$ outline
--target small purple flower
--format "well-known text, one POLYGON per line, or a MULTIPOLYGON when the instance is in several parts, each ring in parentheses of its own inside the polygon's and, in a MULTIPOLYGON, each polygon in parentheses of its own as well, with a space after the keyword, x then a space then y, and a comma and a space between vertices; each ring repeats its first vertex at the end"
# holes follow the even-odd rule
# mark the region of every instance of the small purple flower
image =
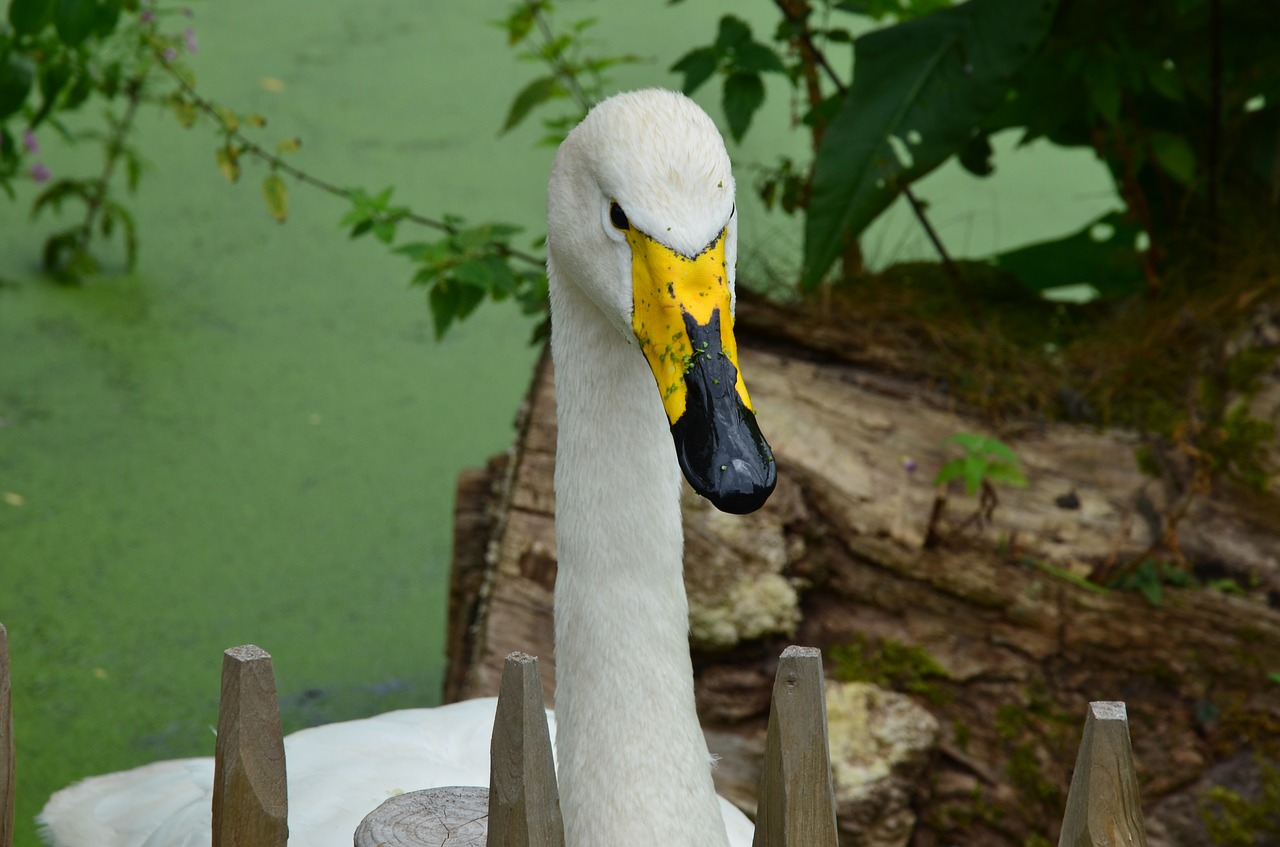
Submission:
POLYGON ((30 167, 30 175, 34 182, 41 184, 46 182, 50 179, 52 175, 49 169, 42 163, 36 163, 30 167))
POLYGON ((166 61, 171 62, 177 57, 177 49, 169 45, 163 52, 163 57, 166 61))
POLYGON ((188 26, 184 31, 183 35, 186 48, 189 53, 194 54, 198 51, 198 46, 194 29, 188 26))
POLYGON ((27 151, 32 154, 39 154, 39 145, 33 133, 29 128, 23 131, 23 142, 27 151))
POLYGON ((149 24, 153 22, 154 18, 154 14, 152 10, 148 9, 144 9, 141 14, 140 17, 141 22, 145 24, 149 24))
POLYGON ((902 460, 902 467, 907 474, 913 474, 917 469, 917 464, 914 459, 904 456, 902 460))

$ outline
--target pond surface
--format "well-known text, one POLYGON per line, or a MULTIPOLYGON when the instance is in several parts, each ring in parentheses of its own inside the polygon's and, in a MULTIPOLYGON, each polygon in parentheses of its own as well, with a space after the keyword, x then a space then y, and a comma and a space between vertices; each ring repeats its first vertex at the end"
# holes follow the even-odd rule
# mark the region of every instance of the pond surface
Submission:
MULTIPOLYGON (((374 243, 349 242, 335 224, 346 209, 329 197, 292 185, 290 222, 272 224, 260 196, 262 169, 247 163, 241 185, 226 184, 214 167, 215 136, 206 125, 183 131, 165 111, 148 108, 136 138, 150 165, 131 207, 140 221, 142 261, 134 273, 110 272, 80 288, 51 285, 37 271, 40 244, 57 222, 27 220, 28 189, 16 204, 0 198, 0 619, 9 629, 19 761, 18 846, 37 843, 31 820, 51 791, 79 778, 160 758, 212 753, 222 649, 253 642, 273 653, 287 729, 438 701, 455 478, 511 443, 511 423, 537 351, 526 343, 532 326, 511 307, 486 308, 436 344, 422 291, 406 287, 409 265, 374 243)), ((511 98, 534 70, 513 57, 488 22, 502 16, 507 3, 427 4, 412 0, 301 3, 225 0, 193 4, 200 51, 191 61, 204 94, 239 110, 267 114, 266 143, 298 135, 304 142, 295 164, 333 182, 376 190, 395 184, 397 199, 420 211, 519 222, 537 236, 552 149, 533 145, 541 130, 533 123, 501 139, 496 134, 511 98)), ((1068 231, 1111 205, 1105 177, 1086 157, 1058 157, 1051 168, 1020 155, 1003 182, 978 182, 950 169, 920 185, 957 254, 970 255, 1068 231)), ((678 83, 664 68, 687 49, 711 39, 719 12, 687 4, 669 9, 656 1, 645 7, 568 3, 568 17, 601 15, 600 47, 661 58, 617 73, 620 87, 678 83)), ((744 274, 798 265, 796 224, 766 217, 744 197, 744 274)), ((800 156, 804 138, 783 132, 788 106, 775 80, 770 107, 746 146, 730 148, 740 162, 767 161, 778 148, 800 156)), ((897 210, 866 241, 873 262, 927 255, 923 239, 897 210)), ((56 174, 96 170, 91 150, 68 150, 42 131, 43 159, 56 174)), ((718 94, 708 89, 701 99, 716 118, 718 94)))

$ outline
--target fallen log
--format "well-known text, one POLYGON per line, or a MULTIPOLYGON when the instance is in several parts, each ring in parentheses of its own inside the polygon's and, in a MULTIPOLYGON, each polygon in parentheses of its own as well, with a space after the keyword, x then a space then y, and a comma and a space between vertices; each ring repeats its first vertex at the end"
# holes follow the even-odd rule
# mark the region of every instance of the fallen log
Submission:
MULTIPOLYGON (((895 787, 870 794, 884 814, 840 806, 841 844, 1014 845, 1055 842, 1079 741, 1079 717, 1093 700, 1126 701, 1151 845, 1208 844, 1203 815, 1215 812, 1209 792, 1215 783, 1251 802, 1265 802, 1260 780, 1280 748, 1280 498, 1223 484, 1192 502, 1178 522, 1178 538, 1193 575, 1232 578, 1213 587, 1160 585, 1159 594, 1109 589, 1087 578, 1153 550, 1179 495, 1139 469, 1133 433, 1045 422, 1006 427, 997 435, 1017 452, 1030 485, 1002 491, 988 521, 964 521, 981 507, 976 499, 948 490, 939 544, 923 549, 940 494, 931 483, 952 433, 987 429, 950 397, 922 382, 891 374, 871 355, 838 355, 838 332, 826 326, 804 347, 792 316, 752 307, 741 320, 743 370, 761 423, 779 461, 779 488, 764 510, 743 518, 721 515, 690 494, 686 499, 686 563, 698 704, 713 749, 727 757, 717 773, 720 790, 751 813, 778 652, 793 641, 823 648, 829 675, 898 690, 936 719, 938 740, 933 755, 915 751, 880 775, 895 787)), ((554 491, 555 408, 551 364, 544 356, 520 416, 513 450, 459 482, 446 700, 495 694, 506 654, 518 649, 541 656, 545 699, 553 704, 552 590, 555 576, 554 491)))

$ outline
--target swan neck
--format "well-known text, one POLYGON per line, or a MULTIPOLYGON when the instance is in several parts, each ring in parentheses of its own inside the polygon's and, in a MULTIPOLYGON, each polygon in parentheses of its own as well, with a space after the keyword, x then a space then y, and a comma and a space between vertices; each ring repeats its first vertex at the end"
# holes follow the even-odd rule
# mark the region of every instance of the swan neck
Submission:
POLYGON ((558 746, 560 790, 567 842, 570 846, 644 844, 722 847, 727 841, 711 777, 710 760, 696 714, 688 639, 688 606, 683 582, 679 468, 657 387, 641 353, 576 289, 558 284, 552 274, 553 352, 556 373, 558 420, 556 481, 558 568, 555 603, 558 746))

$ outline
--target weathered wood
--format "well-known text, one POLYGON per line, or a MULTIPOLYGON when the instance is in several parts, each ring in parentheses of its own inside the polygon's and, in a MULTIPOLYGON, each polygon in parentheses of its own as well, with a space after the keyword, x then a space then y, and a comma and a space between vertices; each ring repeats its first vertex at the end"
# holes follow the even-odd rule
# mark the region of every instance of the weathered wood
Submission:
POLYGON ((837 843, 834 794, 831 781, 823 671, 820 650, 789 645, 783 652, 775 681, 768 726, 753 847, 834 847, 837 843))
POLYGON ((1145 847, 1147 842, 1132 751, 1125 702, 1102 701, 1089 703, 1082 739, 1068 795, 1058 847, 1145 847))
POLYGON ((445 847, 479 847, 485 847, 489 799, 487 790, 479 787, 445 787, 412 792, 390 798, 364 818, 354 834, 354 847, 445 847))
POLYGON ((517 652, 507 656, 496 712, 490 752, 491 772, 488 813, 489 817, 488 847, 563 847, 564 838, 556 778, 537 657, 517 652))
POLYGON ((247 645, 226 650, 224 656, 215 762, 215 777, 212 810, 212 847, 284 847, 288 841, 286 771, 282 729, 270 654, 258 647, 247 645))
MULTIPOLYGON (((741 740, 715 748, 729 759, 714 771, 720 792, 752 814, 777 655, 790 642, 824 649, 853 647, 874 673, 884 657, 895 670, 881 683, 911 694, 941 725, 940 754, 930 757, 920 791, 903 800, 917 815, 915 843, 1016 847, 1033 835, 1056 840, 1080 732, 1077 716, 1092 700, 1124 700, 1141 733, 1134 738, 1150 837, 1159 823, 1193 830, 1192 843, 1209 843, 1195 807, 1203 776, 1255 749, 1280 762, 1280 714, 1274 694, 1258 682, 1260 669, 1280 668, 1280 500, 1224 481, 1197 501, 1178 527, 1182 551, 1202 579, 1233 576, 1249 596, 1204 588, 1167 588, 1158 607, 1133 591, 1108 590, 1080 579, 1089 569, 1141 556, 1159 532, 1159 514, 1175 496, 1137 467, 1135 433, 1042 422, 995 432, 1022 457, 1030 486, 1002 491, 993 524, 920 551, 934 496, 933 474, 950 455, 942 442, 955 431, 991 431, 926 380, 886 374, 884 361, 867 368, 858 355, 834 357, 750 335, 749 328, 783 328, 791 318, 763 312, 753 318, 738 299, 742 366, 759 419, 779 461, 778 489, 763 509, 749 516, 723 516, 685 499, 685 570, 691 610, 783 620, 785 592, 760 593, 756 587, 792 587, 795 633, 744 635, 736 646, 693 650, 698 711, 705 727, 741 740), (1194 807, 1185 826, 1173 813, 1174 801, 1194 807), (1217 720, 1204 721, 1204 702, 1221 710, 1217 720)), ((475 649, 448 649, 463 684, 450 699, 496 695, 504 657, 515 648, 539 655, 545 689, 554 675, 552 584, 555 572, 554 495, 555 408, 550 367, 538 370, 510 462, 491 474, 489 503, 462 503, 474 514, 487 513, 484 538, 455 549, 485 551, 486 589, 467 611, 475 649)), ((816 318, 793 325, 795 339, 827 338, 822 350, 857 353, 841 327, 816 318)), ((975 505, 954 493, 948 503, 948 522, 975 505)))
POLYGON ((12 847, 14 834, 16 787, 16 752, 13 733, 10 662, 6 627, 0 623, 0 847, 12 847))

